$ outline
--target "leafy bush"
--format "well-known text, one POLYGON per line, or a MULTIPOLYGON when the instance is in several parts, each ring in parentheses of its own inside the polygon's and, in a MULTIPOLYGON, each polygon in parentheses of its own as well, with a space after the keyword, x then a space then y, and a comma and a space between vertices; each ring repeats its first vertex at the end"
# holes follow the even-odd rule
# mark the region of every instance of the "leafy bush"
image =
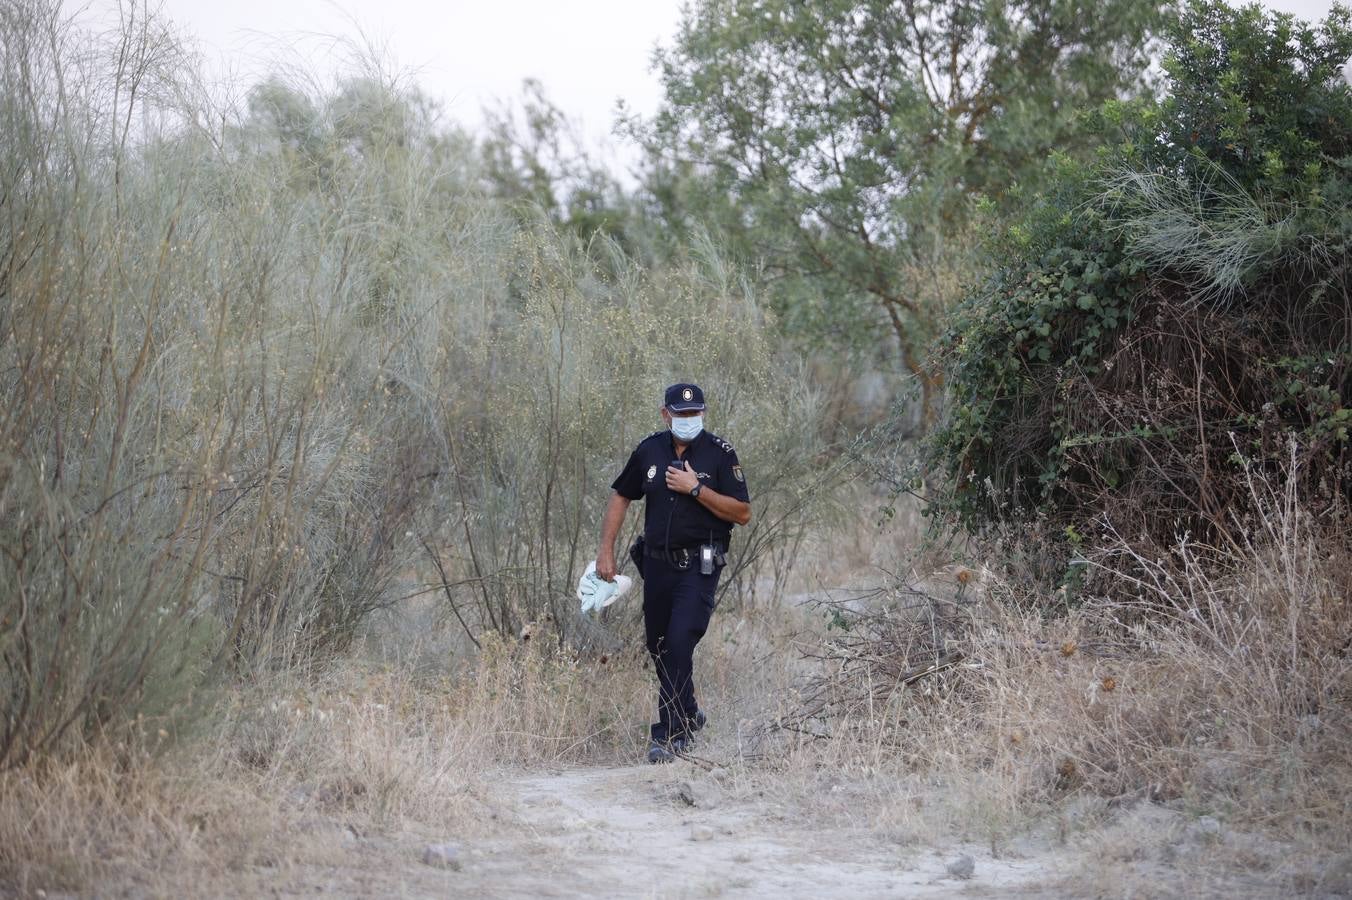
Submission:
POLYGON ((1074 541, 1085 537, 1094 521, 1107 513, 1124 532, 1167 546, 1182 532, 1204 539, 1222 537, 1246 512, 1242 461, 1282 459, 1291 438, 1300 445, 1303 499, 1315 509, 1343 516, 1352 486, 1347 423, 1352 397, 1352 180, 1352 92, 1338 72, 1352 51, 1352 16, 1340 6, 1317 28, 1254 6, 1239 11, 1219 3, 1196 3, 1172 29, 1168 96, 1149 104, 1110 104, 1096 115, 1109 144, 1091 166, 1062 163, 1062 179, 1002 241, 1003 265, 991 283, 965 300, 944 343, 952 397, 946 421, 930 449, 951 484, 939 508, 977 528, 1039 519, 1074 541))

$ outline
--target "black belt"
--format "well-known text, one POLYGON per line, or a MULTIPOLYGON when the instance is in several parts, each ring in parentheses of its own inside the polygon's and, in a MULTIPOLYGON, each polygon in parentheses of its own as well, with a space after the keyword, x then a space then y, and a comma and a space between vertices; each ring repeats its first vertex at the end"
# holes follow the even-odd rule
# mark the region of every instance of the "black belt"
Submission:
MULTIPOLYGON (((663 560, 680 569, 688 568, 698 557, 699 545, 687 547, 672 548, 668 551, 661 548, 650 547, 645 541, 644 555, 649 558, 663 560)), ((726 552, 726 548, 720 544, 715 544, 715 552, 717 557, 722 557, 726 552)))

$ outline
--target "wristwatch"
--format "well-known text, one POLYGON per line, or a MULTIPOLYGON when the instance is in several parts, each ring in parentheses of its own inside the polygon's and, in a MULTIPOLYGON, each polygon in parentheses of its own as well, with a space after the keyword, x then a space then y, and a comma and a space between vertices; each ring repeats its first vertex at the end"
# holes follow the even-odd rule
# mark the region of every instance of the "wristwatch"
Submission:
POLYGON ((703 485, 698 482, 695 487, 691 490, 689 495, 693 498, 697 498, 699 494, 702 489, 703 485))

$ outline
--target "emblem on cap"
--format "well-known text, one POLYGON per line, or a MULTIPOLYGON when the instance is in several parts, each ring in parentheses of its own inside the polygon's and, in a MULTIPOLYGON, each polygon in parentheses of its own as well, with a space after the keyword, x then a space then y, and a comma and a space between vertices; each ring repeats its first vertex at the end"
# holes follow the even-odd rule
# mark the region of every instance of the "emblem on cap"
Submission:
POLYGON ((682 396, 685 401, 690 401, 693 397, 693 390, 687 387, 683 391, 682 396))
POLYGON ((647 479, 650 480, 654 479, 657 472, 657 466, 655 465, 651 465, 647 473, 647 479))

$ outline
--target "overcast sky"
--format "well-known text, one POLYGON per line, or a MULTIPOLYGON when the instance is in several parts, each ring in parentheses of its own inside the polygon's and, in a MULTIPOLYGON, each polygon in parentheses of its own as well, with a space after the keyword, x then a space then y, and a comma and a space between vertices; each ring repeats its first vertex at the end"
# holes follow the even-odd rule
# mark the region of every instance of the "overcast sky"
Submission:
POLYGON ((654 112, 661 93, 649 66, 654 47, 675 33, 681 4, 674 0, 337 0, 163 0, 163 12, 196 37, 216 72, 228 68, 243 76, 266 70, 266 61, 293 44, 314 67, 324 68, 323 42, 307 35, 354 35, 359 28, 386 49, 387 58, 403 70, 412 70, 415 82, 442 102, 446 117, 468 124, 478 123, 482 108, 519 95, 522 79, 535 78, 544 83, 548 96, 597 142, 610 134, 616 100, 621 97, 638 113, 654 112))
MULTIPOLYGON (((387 49, 388 57, 402 69, 416 70, 413 78, 429 93, 441 100, 448 117, 467 124, 478 123, 481 109, 498 98, 516 97, 522 80, 531 76, 543 82, 550 97, 598 143, 610 132, 616 99, 622 97, 637 113, 653 113, 661 95, 649 64, 656 43, 670 43, 680 15, 681 0, 339 0, 163 0, 163 11, 196 39, 215 73, 230 71, 248 82, 267 69, 267 60, 293 46, 310 65, 322 70, 331 67, 314 35, 352 35, 360 28, 387 49)), ((1266 5, 1310 18, 1323 18, 1332 0, 1268 0, 1266 5)), ((91 10, 112 8, 113 0, 87 0, 91 10)))

